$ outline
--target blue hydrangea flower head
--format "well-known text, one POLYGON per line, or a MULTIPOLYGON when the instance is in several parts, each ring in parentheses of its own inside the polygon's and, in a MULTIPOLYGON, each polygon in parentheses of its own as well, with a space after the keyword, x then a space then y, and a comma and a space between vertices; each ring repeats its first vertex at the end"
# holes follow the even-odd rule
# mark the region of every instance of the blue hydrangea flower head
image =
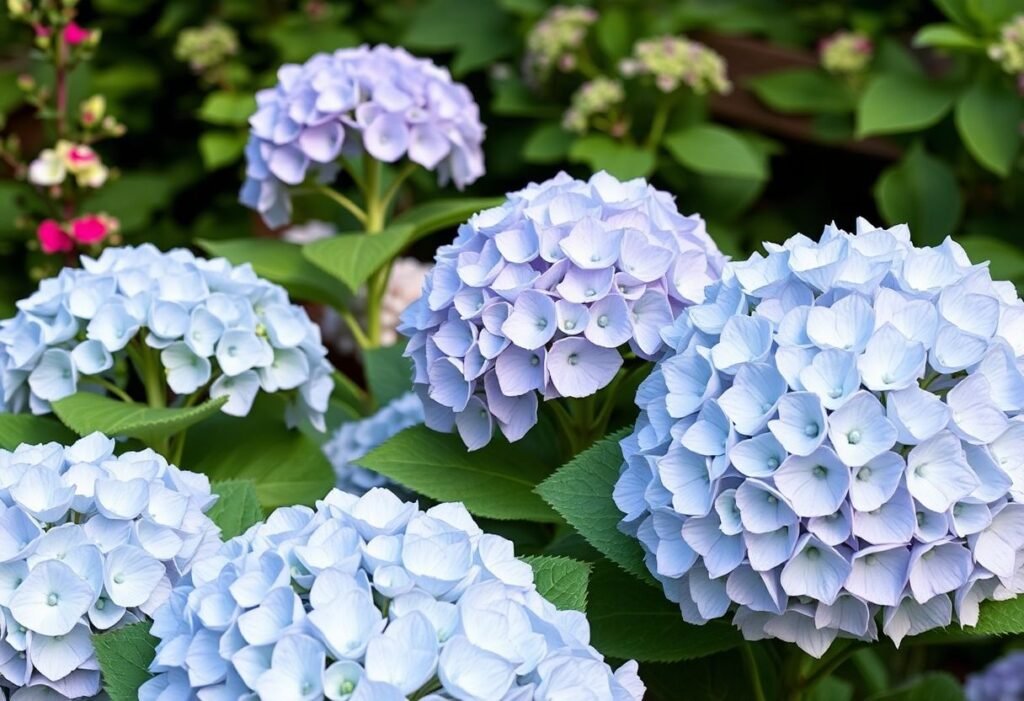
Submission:
POLYGON ((385 486, 389 481, 377 473, 360 466, 357 462, 374 449, 403 430, 423 423, 423 405, 416 393, 408 392, 389 403, 372 416, 360 420, 343 423, 323 447, 324 452, 333 466, 337 477, 337 487, 344 491, 360 496, 372 488, 385 486))
POLYGON ((423 511, 382 488, 373 488, 360 498, 335 489, 313 508, 283 507, 192 569, 155 616, 151 632, 160 640, 151 669, 157 674, 139 690, 140 701, 172 698, 359 699, 365 701, 413 698, 483 700, 561 698, 570 689, 594 701, 641 701, 644 687, 632 662, 613 672, 589 643, 589 628, 583 613, 558 610, 536 591, 530 566, 515 558, 511 541, 482 532, 461 504, 447 503, 423 511))
POLYGON ((1007 701, 1024 698, 1024 651, 1015 651, 998 660, 979 673, 972 674, 967 677, 964 687, 964 693, 967 701, 1007 701))
POLYGON ((0 411, 49 413, 51 403, 83 389, 100 390, 115 379, 120 361, 134 352, 157 355, 171 392, 181 397, 207 389, 210 397, 230 397, 221 410, 230 415, 246 416, 259 390, 290 394, 289 422, 307 418, 323 431, 323 416, 333 384, 319 329, 300 306, 292 305, 284 288, 259 278, 248 264, 233 267, 226 259, 204 260, 181 248, 164 253, 148 244, 137 247, 107 248, 95 259, 83 255, 81 269, 64 268, 57 277, 43 280, 35 293, 19 302, 16 317, 0 322, 0 411))
POLYGON ((703 302, 705 285, 717 279, 725 259, 709 237, 701 217, 680 215, 671 197, 639 179, 622 182, 602 171, 584 182, 563 174, 510 195, 502 205, 476 214, 460 227, 454 243, 440 248, 420 299, 406 310, 399 330, 410 338, 406 351, 415 364, 414 387, 424 401, 427 426, 444 432, 456 428, 470 450, 488 443, 495 424, 511 442, 520 439, 536 422, 538 398, 588 397, 609 384, 623 363, 621 351, 627 348, 646 360, 656 357, 665 345, 658 331, 687 306, 703 302))
POLYGON ((855 235, 827 226, 818 242, 799 234, 743 262, 729 263, 703 303, 690 308, 662 333, 671 348, 637 391, 640 419, 622 446, 625 463, 613 497, 624 515, 620 528, 640 539, 648 566, 687 621, 698 624, 728 615, 748 639, 772 637, 794 642, 811 655, 821 656, 836 637, 875 640, 880 631, 895 642, 956 620, 965 627, 977 624, 981 600, 1011 598, 1024 590, 1024 357, 1024 306, 1011 283, 992 281, 987 264, 974 265, 951 238, 938 247, 913 247, 906 225, 880 230, 859 219, 855 235))
POLYGON ((219 528, 203 513, 216 501, 205 476, 177 469, 151 450, 114 455, 114 441, 96 432, 67 447, 58 444, 22 445, 13 451, 0 450, 0 695, 7 691, 14 698, 101 698, 100 673, 90 638, 91 634, 146 619, 169 598, 173 586, 198 562, 218 551, 221 544, 219 528))
POLYGON ((337 160, 342 154, 356 156, 363 154, 388 164, 405 158, 437 173, 442 184, 450 180, 460 189, 484 174, 483 150, 484 128, 479 119, 479 109, 467 87, 453 81, 448 70, 399 48, 384 45, 364 46, 315 55, 303 65, 287 64, 279 68, 277 86, 257 92, 257 110, 250 118, 250 138, 245 150, 247 169, 240 195, 241 203, 259 212, 269 227, 283 226, 290 220, 291 202, 288 188, 302 183, 309 176, 328 183, 337 173, 337 160))

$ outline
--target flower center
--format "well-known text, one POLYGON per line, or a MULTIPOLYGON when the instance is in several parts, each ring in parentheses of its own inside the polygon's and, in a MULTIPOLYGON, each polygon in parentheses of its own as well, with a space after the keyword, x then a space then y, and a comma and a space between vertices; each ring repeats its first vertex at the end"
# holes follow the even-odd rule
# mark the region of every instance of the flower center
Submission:
POLYGON ((819 465, 812 468, 812 473, 815 477, 820 479, 825 477, 827 475, 827 471, 825 467, 819 465))
POLYGON ((815 547, 810 547, 805 550, 805 555, 807 559, 811 560, 815 560, 819 559, 820 555, 820 551, 815 547))
POLYGON ((597 323, 600 328, 604 328, 608 326, 609 320, 607 315, 602 315, 598 318, 597 323))
POLYGON ((806 436, 811 437, 817 437, 820 431, 820 427, 817 423, 811 422, 806 425, 804 431, 806 436))
POLYGON ((57 605, 59 601, 59 596, 55 593, 50 593, 46 599, 47 605, 53 607, 57 605))
POLYGON ((564 326, 566 330, 574 330, 576 325, 574 321, 569 320, 565 322, 564 326))
POLYGON ((531 356, 530 361, 530 365, 534 367, 538 366, 540 362, 540 359, 538 355, 535 354, 531 356))
POLYGON ((769 468, 773 470, 779 466, 780 462, 778 458, 773 456, 768 458, 766 463, 769 468))
POLYGON ((871 468, 865 466, 860 469, 857 474, 857 479, 861 481, 866 481, 870 479, 872 472, 871 468))
POLYGON ((855 429, 850 431, 847 435, 847 440, 850 445, 855 445, 859 443, 861 439, 861 432, 855 429))
POLYGON ((571 353, 567 359, 569 365, 574 366, 578 365, 579 358, 577 353, 571 353))
POLYGON ((842 389, 838 387, 834 387, 829 393, 830 398, 836 399, 842 396, 842 389))
POLYGON ((586 297, 592 297, 596 295, 596 290, 592 288, 588 288, 585 292, 586 297))
POLYGON ((120 584, 124 583, 124 575, 119 573, 113 577, 113 580, 115 584, 120 584))

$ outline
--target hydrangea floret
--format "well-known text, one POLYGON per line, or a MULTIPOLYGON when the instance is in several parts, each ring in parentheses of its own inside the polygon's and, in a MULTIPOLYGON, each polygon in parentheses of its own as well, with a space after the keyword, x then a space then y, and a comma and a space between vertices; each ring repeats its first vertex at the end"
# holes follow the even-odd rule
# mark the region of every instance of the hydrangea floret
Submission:
POLYGON ((819 57, 823 68, 830 73, 838 75, 855 75, 861 73, 868 68, 873 56, 874 48, 872 41, 867 35, 852 31, 839 31, 819 41, 819 57))
POLYGON ((598 19, 597 10, 583 6, 568 6, 556 5, 549 10, 531 29, 526 39, 526 55, 524 59, 524 71, 528 79, 534 82, 543 82, 556 70, 565 73, 575 70, 579 61, 579 54, 585 42, 589 29, 598 19))
POLYGON ((387 164, 406 159, 436 173, 443 184, 451 180, 460 189, 484 174, 482 143, 485 131, 479 119, 479 109, 466 86, 452 81, 449 71, 428 60, 417 58, 400 48, 382 45, 337 50, 332 54, 318 53, 302 65, 288 64, 279 69, 277 86, 257 92, 257 110, 250 119, 250 137, 246 148, 247 176, 239 197, 243 204, 258 211, 270 227, 282 226, 290 220, 291 206, 289 187, 299 185, 310 176, 323 184, 334 180, 340 155, 357 156, 362 154, 387 164))
POLYGON ((411 391, 390 402, 372 416, 360 420, 343 423, 323 447, 324 452, 333 466, 337 477, 337 488, 358 496, 372 488, 385 486, 388 482, 386 478, 358 464, 360 459, 403 430, 423 423, 423 406, 418 396, 411 391))
POLYGON ((725 60, 717 52, 698 42, 675 36, 665 36, 638 41, 634 46, 632 55, 620 62, 620 71, 625 77, 652 76, 658 89, 665 93, 672 93, 684 85, 696 95, 725 94, 731 91, 732 85, 728 78, 725 60))
POLYGON ((998 660, 982 671, 968 676, 964 685, 964 695, 967 701, 1007 701, 1024 698, 1024 651, 1014 651, 998 660))
POLYGON ((192 72, 202 77, 206 83, 215 84, 224 80, 227 62, 239 53, 239 42, 237 33, 231 26, 219 21, 212 21, 202 26, 183 29, 178 35, 174 47, 174 55, 177 60, 188 63, 192 72))
POLYGON ((607 386, 619 373, 626 348, 643 359, 655 358, 664 345, 658 331, 687 306, 704 301, 704 286, 716 279, 725 260, 709 237, 700 216, 681 216, 671 197, 639 179, 622 182, 603 171, 582 182, 564 174, 509 195, 503 205, 477 213, 461 226, 453 243, 440 248, 420 299, 405 312, 400 330, 410 338, 406 352, 414 361, 414 387, 424 401, 426 425, 445 432, 455 427, 468 447, 478 449, 490 441, 495 423, 510 442, 520 439, 537 421, 538 398, 585 398, 607 386))
POLYGON ((180 470, 151 450, 114 455, 114 441, 96 432, 67 447, 54 443, 20 446, 13 451, 0 450, 0 561, 0 692, 14 693, 11 698, 44 698, 48 699, 105 698, 100 692, 100 674, 90 635, 145 619, 166 602, 174 585, 189 573, 191 566, 218 551, 221 545, 219 529, 204 513, 216 499, 205 476, 180 470))
POLYGON ((598 126, 621 137, 626 125, 615 117, 614 112, 625 100, 625 92, 622 83, 618 80, 601 76, 586 82, 579 87, 573 94, 570 105, 563 117, 562 125, 567 130, 579 133, 586 133, 595 121, 606 122, 598 126))
POLYGON ((640 539, 648 566, 687 621, 698 624, 728 615, 748 639, 771 637, 794 642, 811 655, 821 656, 836 637, 875 640, 880 630, 898 645, 905 637, 950 624, 976 625, 983 600, 1012 598, 1024 589, 1024 417, 1024 380, 1019 363, 1024 352, 1024 307, 1011 283, 992 281, 987 264, 972 265, 961 247, 950 238, 938 247, 914 248, 906 225, 880 230, 859 219, 855 236, 829 225, 818 242, 799 234, 741 263, 730 263, 704 303, 690 308, 663 334, 672 348, 637 391, 640 416, 633 434, 622 442, 625 464, 613 496, 624 516, 620 528, 640 539))
POLYGON ((511 541, 482 532, 460 503, 441 504, 424 511, 380 488, 358 497, 335 489, 313 508, 285 507, 223 546, 217 554, 196 565, 155 615, 151 632, 159 641, 151 669, 158 674, 139 689, 139 701, 173 698, 236 698, 400 701, 405 698, 462 700, 588 698, 597 701, 640 701, 644 690, 633 661, 613 672, 589 643, 589 626, 583 613, 558 610, 537 592, 530 566, 515 558, 511 541))
POLYGON ((229 397, 221 411, 234 416, 246 416, 258 391, 290 393, 289 418, 293 423, 304 417, 323 430, 323 416, 333 384, 320 332, 301 307, 291 304, 285 290, 256 276, 250 265, 233 266, 224 259, 204 260, 181 248, 164 253, 148 243, 139 247, 107 248, 96 258, 82 256, 82 268, 64 268, 57 277, 43 280, 35 293, 19 302, 17 315, 0 323, 0 408, 7 412, 43 414, 51 411, 51 403, 83 389, 109 391, 124 399, 124 359, 129 358, 146 387, 150 404, 163 405, 168 390, 179 397, 208 394, 212 398, 229 397))

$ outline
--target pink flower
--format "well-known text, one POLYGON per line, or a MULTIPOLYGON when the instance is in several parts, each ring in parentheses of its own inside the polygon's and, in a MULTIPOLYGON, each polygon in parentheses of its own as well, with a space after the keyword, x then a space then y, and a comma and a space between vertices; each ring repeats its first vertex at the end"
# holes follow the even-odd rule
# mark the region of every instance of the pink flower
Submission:
POLYGON ((69 149, 67 156, 68 161, 72 169, 77 168, 86 167, 95 163, 98 159, 97 155, 93 149, 88 146, 74 146, 69 149))
POLYGON ((91 32, 72 21, 64 28, 63 35, 64 40, 70 45, 75 46, 83 43, 90 38, 91 32))
POLYGON ((55 220, 49 219, 41 221, 37 229, 37 237, 44 253, 51 254, 65 252, 71 252, 74 248, 74 242, 55 220))
POLYGON ((85 215, 72 221, 71 226, 71 237, 79 243, 88 245, 102 241, 110 231, 110 227, 107 221, 104 217, 96 215, 85 215))

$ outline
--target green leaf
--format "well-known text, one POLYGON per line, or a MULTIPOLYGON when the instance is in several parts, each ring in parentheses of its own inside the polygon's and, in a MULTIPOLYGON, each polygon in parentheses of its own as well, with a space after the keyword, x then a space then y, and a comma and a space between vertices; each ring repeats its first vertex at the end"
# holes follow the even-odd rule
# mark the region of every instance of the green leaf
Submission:
POLYGON ((748 81, 747 85, 761 101, 773 109, 785 113, 809 114, 832 113, 840 114, 850 112, 856 105, 850 93, 841 82, 817 68, 799 68, 762 74, 748 81))
POLYGON ((654 170, 656 163, 656 156, 649 151, 614 140, 607 136, 595 134, 578 138, 571 145, 568 156, 570 161, 587 164, 593 171, 604 170, 621 179, 627 179, 647 176, 654 170))
POLYGON ((244 132, 231 132, 219 130, 205 132, 200 135, 198 145, 201 157, 205 168, 210 171, 225 167, 238 161, 243 154, 247 136, 244 132))
POLYGON ((150 445, 156 444, 168 437, 215 415, 228 400, 227 396, 209 400, 196 406, 185 408, 156 408, 137 403, 131 403, 85 391, 81 391, 52 403, 53 411, 63 423, 81 436, 85 436, 97 431, 109 436, 124 436, 138 439, 150 445))
POLYGON ((534 572, 534 579, 538 592, 560 610, 574 610, 585 612, 587 607, 588 589, 591 567, 589 563, 566 557, 554 556, 529 556, 521 559, 530 564, 534 572))
POLYGON ((617 529, 622 517, 611 496, 623 462, 619 442, 630 429, 623 429, 599 441, 561 468, 537 487, 537 493, 561 515, 577 532, 606 557, 623 569, 653 586, 657 586, 643 562, 643 552, 637 541, 617 529))
POLYGON ((510 19, 495 0, 475 0, 469 3, 462 0, 429 0, 418 4, 408 30, 400 44, 410 48, 431 51, 454 51, 455 57, 451 66, 453 75, 460 76, 472 70, 484 67, 493 63, 498 59, 513 53, 517 47, 517 33, 510 30, 510 19))
POLYGON ((967 149, 981 165, 998 175, 1005 177, 1009 174, 1019 152, 1021 139, 1020 126, 1023 114, 1020 97, 1006 89, 987 81, 975 81, 958 99, 955 111, 956 126, 967 149))
POLYGON ((533 130, 523 145, 522 156, 526 162, 538 164, 548 164, 559 163, 567 158, 573 139, 574 138, 557 123, 548 123, 540 125, 533 130))
POLYGON ((497 206, 503 202, 505 198, 488 197, 484 198, 466 198, 434 200, 407 210, 396 217, 392 222, 392 226, 410 226, 414 229, 409 242, 411 243, 442 229, 452 228, 468 220, 470 216, 482 210, 497 206))
POLYGON ((868 84, 857 107, 857 137, 862 138, 870 135, 899 133, 921 130, 938 122, 950 110, 957 93, 950 88, 923 77, 912 75, 891 73, 877 76, 868 84))
POLYGON ((986 601, 981 603, 978 624, 973 627, 964 627, 960 629, 953 627, 945 629, 949 632, 983 636, 992 635, 1015 635, 1024 634, 1024 596, 1003 601, 986 601))
POLYGON ((27 414, 0 413, 0 449, 7 450, 12 450, 21 444, 39 444, 53 441, 66 445, 74 442, 78 437, 64 425, 50 417, 27 414))
POLYGON ((166 173, 140 171, 136 170, 111 180, 89 197, 88 203, 90 211, 106 211, 118 217, 122 230, 129 233, 140 230, 148 226, 155 212, 169 204, 174 185, 166 173))
POLYGON ((404 339, 393 346, 363 350, 362 354, 364 371, 368 387, 377 406, 381 407, 412 389, 412 365, 410 359, 403 357, 405 345, 404 339))
POLYGON ((985 43, 956 25, 948 23, 936 23, 921 28, 913 38, 913 46, 918 47, 927 47, 958 51, 982 51, 985 47, 985 43))
POLYGON ((224 541, 243 533, 251 526, 265 518, 259 501, 254 483, 250 480, 228 480, 213 483, 210 490, 220 496, 207 512, 207 516, 221 529, 221 536, 224 541))
POLYGON ((305 258, 300 245, 270 238, 246 238, 219 241, 198 239, 197 244, 210 255, 224 257, 234 264, 250 263, 257 274, 270 281, 281 285, 299 299, 323 303, 337 307, 343 307, 348 303, 349 295, 343 286, 305 258))
POLYGON ((915 145, 907 154, 903 161, 885 170, 875 185, 874 195, 880 211, 888 224, 908 223, 916 243, 923 245, 937 244, 954 231, 962 215, 962 199, 954 173, 946 163, 924 151, 920 145, 915 145))
POLYGON ((643 583, 606 564, 597 563, 591 573, 587 614, 591 626, 592 644, 606 655, 621 659, 635 659, 641 662, 671 662, 702 657, 734 647, 742 641, 739 632, 726 621, 713 621, 703 626, 692 626, 683 621, 679 607, 643 583))
POLYGON ((593 30, 596 40, 602 51, 610 62, 616 63, 627 56, 631 51, 634 35, 631 18, 636 14, 633 10, 622 6, 611 5, 603 9, 593 30))
POLYGON ((812 687, 806 695, 807 701, 851 701, 854 697, 855 690, 853 684, 838 677, 826 677, 812 687))
POLYGON ((512 117, 545 118, 560 119, 564 107, 549 103, 545 103, 526 86, 516 75, 491 78, 491 91, 493 95, 491 109, 495 114, 512 117))
POLYGON ((867 701, 963 701, 964 697, 963 691, 955 676, 946 672, 928 672, 898 687, 868 697, 867 701))
POLYGON ((256 110, 255 98, 249 93, 238 93, 221 90, 209 94, 204 100, 199 109, 198 115, 200 119, 209 123, 224 126, 243 126, 247 124, 248 119, 256 110))
POLYGON ((241 418, 220 414, 196 426, 189 432, 182 464, 190 470, 207 474, 212 481, 249 480, 254 483, 260 503, 267 512, 280 506, 300 504, 310 505, 323 496, 334 486, 335 476, 332 468, 316 442, 300 431, 286 428, 282 416, 284 408, 280 397, 260 395, 247 417, 241 418))
POLYGON ((318 52, 332 52, 338 49, 358 45, 361 40, 360 34, 354 31, 350 23, 344 21, 348 12, 347 3, 326 3, 327 15, 315 20, 304 12, 294 12, 285 15, 270 26, 267 32, 269 43, 279 51, 281 62, 303 62, 318 52))
POLYGON ((480 516, 502 520, 517 519, 544 522, 558 522, 559 518, 533 490, 557 461, 554 440, 541 442, 539 427, 534 429, 526 439, 510 444, 497 434, 485 448, 469 453, 457 435, 437 433, 422 425, 401 432, 360 460, 360 465, 373 470, 437 501, 462 501, 470 511, 480 516))
POLYGON ((313 242, 302 247, 302 253, 307 260, 344 284, 350 292, 357 291, 364 282, 383 265, 394 258, 412 239, 415 229, 411 224, 396 224, 372 235, 362 232, 341 234, 313 242))
POLYGON ((138 697, 138 688, 151 677, 148 668, 154 657, 157 639, 149 634, 149 623, 141 622, 92 636, 92 641, 100 668, 104 688, 112 701, 135 701, 138 697))
POLYGON ((958 242, 962 245, 973 263, 982 263, 988 261, 991 275, 993 280, 1007 280, 1015 282, 1024 282, 1024 253, 1019 246, 1004 240, 986 236, 972 234, 968 236, 958 238, 958 242))
POLYGON ((664 141, 665 147, 680 164, 702 175, 722 176, 758 180, 765 180, 768 176, 767 158, 762 151, 755 147, 737 132, 721 126, 710 124, 700 124, 669 134, 664 141))
POLYGON ((934 4, 951 20, 957 24, 964 27, 972 25, 973 21, 967 6, 968 4, 967 0, 934 0, 934 4))

